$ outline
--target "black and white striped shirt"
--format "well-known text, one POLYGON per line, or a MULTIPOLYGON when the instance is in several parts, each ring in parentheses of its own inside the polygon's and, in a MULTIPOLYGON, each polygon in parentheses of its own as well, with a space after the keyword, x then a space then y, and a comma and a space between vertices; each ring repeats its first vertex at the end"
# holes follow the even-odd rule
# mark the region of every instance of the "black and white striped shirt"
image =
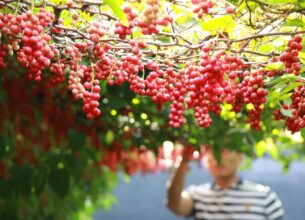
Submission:
POLYGON ((193 211, 192 215, 195 220, 284 220, 284 210, 281 202, 275 193, 267 186, 244 180, 240 180, 239 182, 230 188, 225 190, 221 190, 213 184, 209 183, 196 186, 191 186, 187 188, 187 191, 193 199, 193 211))

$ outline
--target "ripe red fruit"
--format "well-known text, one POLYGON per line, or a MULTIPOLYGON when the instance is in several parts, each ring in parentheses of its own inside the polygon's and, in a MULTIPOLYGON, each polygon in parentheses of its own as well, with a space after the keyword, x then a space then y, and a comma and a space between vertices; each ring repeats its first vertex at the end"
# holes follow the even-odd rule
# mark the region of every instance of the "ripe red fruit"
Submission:
POLYGON ((234 13, 234 8, 232 6, 228 6, 226 9, 226 12, 230 14, 233 13, 234 13))
POLYGON ((296 35, 294 38, 294 40, 298 43, 300 43, 302 41, 302 37, 300 35, 296 35))

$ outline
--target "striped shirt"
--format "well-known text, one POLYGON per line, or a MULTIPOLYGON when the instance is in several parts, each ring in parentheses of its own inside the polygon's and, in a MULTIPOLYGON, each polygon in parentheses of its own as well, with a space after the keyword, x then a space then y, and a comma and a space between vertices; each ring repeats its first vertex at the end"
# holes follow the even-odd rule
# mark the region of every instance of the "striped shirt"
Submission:
POLYGON ((193 211, 191 216, 193 216, 195 220, 284 220, 284 210, 281 202, 275 193, 268 186, 264 186, 250 181, 240 180, 239 182, 230 188, 225 190, 221 190, 213 184, 209 183, 196 186, 189 186, 186 191, 188 192, 193 200, 193 211))

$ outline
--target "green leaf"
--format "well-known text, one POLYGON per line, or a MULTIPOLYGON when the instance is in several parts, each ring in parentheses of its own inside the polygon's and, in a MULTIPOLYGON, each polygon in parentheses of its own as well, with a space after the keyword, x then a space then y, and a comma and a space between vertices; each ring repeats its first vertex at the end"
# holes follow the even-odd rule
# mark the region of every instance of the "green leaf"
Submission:
POLYGON ((303 138, 304 140, 305 138, 305 128, 302 128, 301 131, 301 135, 303 138))
POLYGON ((255 150, 256 154, 258 157, 262 157, 265 153, 267 149, 267 145, 265 141, 262 141, 258 142, 255 146, 255 150))
POLYGON ((265 68, 265 70, 284 70, 284 66, 283 62, 273 62, 275 63, 268 64, 265 68))
POLYGON ((277 88, 278 84, 286 83, 288 80, 284 78, 280 77, 276 77, 276 78, 272 80, 267 83, 266 83, 269 87, 269 85, 273 87, 271 88, 274 90, 277 88))
POLYGON ((304 65, 305 61, 305 54, 304 49, 305 45, 305 41, 302 41, 302 45, 303 49, 300 53, 299 51, 299 58, 300 60, 304 65))
POLYGON ((31 185, 31 178, 33 173, 33 169, 26 165, 22 166, 18 165, 14 165, 11 169, 10 171, 12 184, 13 188, 18 191, 23 193, 28 194, 30 193, 31 185))
POLYGON ((6 141, 3 136, 4 135, 0 134, 0 159, 4 157, 5 153, 6 141))
POLYGON ((264 53, 270 53, 270 51, 276 51, 277 49, 274 44, 273 42, 271 43, 267 43, 263 44, 258 47, 258 51, 264 53))
POLYGON ((221 161, 221 156, 222 158, 221 152, 221 148, 216 146, 212 148, 214 149, 213 150, 214 156, 218 163, 222 162, 221 161))
POLYGON ((298 2, 298 0, 264 0, 264 3, 271 5, 285 4, 289 4, 289 3, 293 4, 297 4, 298 2))
POLYGON ((73 22, 71 14, 72 13, 68 10, 65 10, 61 11, 61 15, 60 13, 62 20, 63 18, 63 25, 69 27, 71 27, 73 22))
POLYGON ((296 83, 292 83, 290 84, 280 92, 280 96, 285 94, 288 93, 293 90, 297 87, 303 85, 303 83, 299 82, 294 82, 296 83))
POLYGON ((81 180, 82 174, 83 176, 83 171, 86 167, 89 156, 85 155, 85 153, 83 152, 79 152, 81 156, 77 157, 73 155, 66 155, 64 159, 64 163, 67 169, 68 171, 69 169, 70 174, 73 178, 74 183, 76 183, 81 180))
POLYGON ((285 109, 281 108, 280 110, 283 115, 287 117, 292 117, 292 111, 294 110, 290 109, 285 109))
POLYGON ((121 0, 103 0, 103 2, 104 4, 109 6, 117 17, 120 19, 122 24, 127 27, 129 26, 129 23, 126 15, 120 7, 123 3, 123 1, 121 0))
POLYGON ((191 24, 196 22, 196 21, 193 16, 189 16, 188 14, 182 12, 180 13, 176 13, 182 15, 178 17, 177 18, 175 21, 178 25, 186 25, 191 24))
POLYGON ((292 102, 291 98, 286 98, 286 100, 285 98, 283 102, 288 106, 290 106, 292 102))
POLYGON ((35 169, 35 173, 33 177, 34 181, 33 182, 33 186, 35 189, 35 191, 36 195, 40 195, 42 193, 47 182, 47 181, 44 168, 42 167, 40 168, 35 169))
POLYGON ((101 91, 102 89, 103 93, 107 93, 107 88, 108 90, 107 85, 107 81, 105 80, 101 80, 100 83, 101 91))
POLYGON ((299 5, 301 8, 305 8, 305 1, 303 0, 298 0, 299 5))
POLYGON ((202 30, 208 31, 212 34, 217 34, 217 32, 227 32, 229 33, 233 31, 236 25, 234 20, 232 17, 232 15, 226 15, 221 17, 215 18, 213 18, 209 20, 201 21, 200 23, 202 30))
POLYGON ((273 143, 268 143, 268 145, 267 145, 269 153, 270 153, 273 158, 278 158, 278 154, 279 154, 277 146, 273 143))
POLYGON ((238 5, 239 0, 229 0, 227 1, 235 5, 238 5))
POLYGON ((189 137, 188 140, 189 143, 192 144, 197 145, 198 143, 197 139, 195 138, 189 137))
POLYGON ((161 41, 163 43, 170 43, 171 41, 171 37, 167 36, 159 36, 155 38, 157 39, 155 40, 161 41))
POLYGON ((299 27, 303 27, 305 24, 303 21, 304 20, 298 19, 291 19, 293 20, 289 20, 282 25, 283 26, 290 26, 299 27))
POLYGON ((0 101, 5 101, 7 95, 5 91, 1 89, 1 86, 0 89, 0 101))
POLYGON ((68 171, 64 169, 52 169, 49 175, 48 182, 50 186, 54 193, 55 193, 60 197, 65 197, 69 191, 70 185, 70 177, 68 171))
POLYGON ((128 149, 132 144, 132 141, 127 139, 123 141, 123 145, 124 149, 128 149))
POLYGON ((113 131, 109 130, 108 130, 105 136, 105 143, 108 145, 110 145, 113 141, 115 137, 114 138, 114 134, 113 131))
POLYGON ((68 144, 69 148, 75 151, 79 150, 84 147, 85 142, 86 140, 86 135, 78 131, 71 129, 69 129, 68 134, 68 144))
POLYGON ((287 94, 279 95, 281 96, 277 95, 276 100, 280 101, 289 99, 291 97, 292 93, 285 93, 287 94))
POLYGON ((50 0, 50 2, 55 4, 58 5, 63 4, 61 5, 66 4, 66 0, 50 0))

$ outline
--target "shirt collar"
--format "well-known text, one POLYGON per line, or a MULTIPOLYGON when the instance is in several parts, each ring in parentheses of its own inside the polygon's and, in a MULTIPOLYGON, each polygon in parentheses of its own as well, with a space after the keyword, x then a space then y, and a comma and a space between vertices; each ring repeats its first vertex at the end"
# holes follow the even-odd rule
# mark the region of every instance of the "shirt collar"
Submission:
MULTIPOLYGON (((238 177, 238 180, 232 185, 227 189, 237 189, 243 182, 242 178, 238 177)), ((217 191, 221 191, 221 189, 215 182, 214 180, 211 186, 212 189, 217 191)))

